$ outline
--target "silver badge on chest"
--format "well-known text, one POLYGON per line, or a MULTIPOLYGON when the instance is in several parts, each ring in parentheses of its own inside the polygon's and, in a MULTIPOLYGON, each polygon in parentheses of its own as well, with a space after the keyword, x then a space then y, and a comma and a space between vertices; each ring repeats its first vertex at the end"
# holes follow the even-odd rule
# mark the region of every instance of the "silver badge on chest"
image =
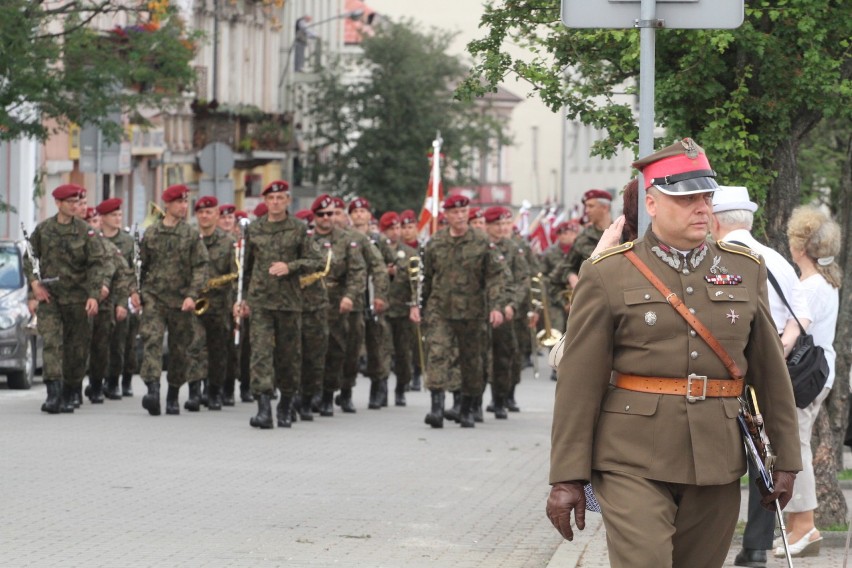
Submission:
POLYGON ((652 311, 649 311, 644 314, 644 320, 647 325, 652 326, 657 322, 657 317, 656 313, 652 311))

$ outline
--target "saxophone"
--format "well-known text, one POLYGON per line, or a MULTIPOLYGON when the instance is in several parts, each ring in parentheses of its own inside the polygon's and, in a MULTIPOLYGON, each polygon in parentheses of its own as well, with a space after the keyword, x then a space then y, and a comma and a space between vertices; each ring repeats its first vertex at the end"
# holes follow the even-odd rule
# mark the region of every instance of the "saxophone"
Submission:
POLYGON ((195 315, 200 316, 206 313, 209 308, 209 301, 207 297, 211 290, 225 286, 238 279, 239 274, 238 271, 209 279, 205 286, 200 293, 200 297, 195 301, 196 307, 194 311, 195 315))
POLYGON ((332 256, 333 256, 331 248, 329 249, 325 267, 322 271, 311 273, 306 275, 300 276, 299 280, 300 288, 304 289, 327 276, 330 272, 332 256))

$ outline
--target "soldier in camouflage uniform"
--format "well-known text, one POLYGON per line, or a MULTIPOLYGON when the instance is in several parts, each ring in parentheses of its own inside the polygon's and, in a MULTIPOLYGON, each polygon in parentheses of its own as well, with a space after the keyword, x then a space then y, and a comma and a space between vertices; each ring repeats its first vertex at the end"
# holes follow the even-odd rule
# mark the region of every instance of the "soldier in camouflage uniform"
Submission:
POLYGON ((291 217, 287 209, 290 203, 289 184, 281 179, 270 183, 262 193, 268 212, 247 228, 244 276, 247 301, 234 307, 235 316, 251 314, 251 386, 258 403, 258 414, 250 420, 251 426, 266 429, 273 427, 270 402, 275 387, 282 393, 277 410, 278 427, 290 427, 292 423, 291 409, 294 395, 299 388, 301 372, 301 324, 302 294, 299 283, 299 276, 322 270, 325 264, 319 248, 309 237, 304 223, 291 217))
MULTIPOLYGON (((227 368, 229 348, 233 343, 231 339, 232 326, 233 284, 236 275, 235 242, 233 236, 218 226, 219 207, 217 198, 210 196, 205 196, 198 199, 195 205, 195 212, 199 231, 208 254, 209 261, 207 274, 208 282, 218 278, 220 282, 203 294, 208 306, 205 312, 198 318, 203 329, 204 342, 200 353, 202 361, 206 360, 206 373, 202 373, 208 382, 207 405, 210 410, 222 410, 222 396, 227 368), (230 276, 231 280, 222 279, 230 276)), ((190 398, 185 404, 185 408, 192 411, 199 410, 193 390, 197 391, 197 383, 190 383, 190 398)))
MULTIPOLYGON (((562 270, 569 255, 580 229, 579 222, 573 220, 560 223, 556 229, 557 241, 544 252, 541 263, 541 272, 543 280, 539 285, 542 294, 547 294, 548 313, 552 327, 560 332, 564 332, 566 328, 566 319, 568 306, 565 305, 565 296, 563 292, 568 285, 562 276, 562 270)), ((551 379, 555 381, 558 373, 553 369, 551 373, 551 379)))
MULTIPOLYGON (((424 421, 435 429, 443 426, 443 402, 445 382, 451 368, 457 365, 461 370, 461 405, 459 421, 462 427, 474 427, 472 402, 483 390, 482 353, 484 349, 487 326, 497 327, 503 323, 503 315, 500 309, 505 266, 494 247, 483 233, 468 227, 468 199, 461 195, 452 195, 444 201, 444 208, 449 228, 435 234, 427 245, 424 262, 423 298, 425 311, 430 320, 427 342, 429 367, 427 381, 432 400, 431 410, 424 421)), ((413 309, 412 321, 420 321, 419 309, 413 309)))
MULTIPOLYGON (((110 340, 109 366, 107 372, 104 396, 111 400, 119 400, 124 396, 133 396, 132 385, 132 376, 139 370, 135 346, 140 322, 140 315, 131 311, 125 319, 116 321, 110 340), (121 385, 119 388, 119 377, 121 377, 121 385)), ((119 250, 130 272, 130 294, 136 291, 135 240, 129 233, 122 230, 123 215, 122 210, 122 199, 112 198, 104 201, 96 207, 101 219, 101 231, 104 237, 119 250)))
POLYGON ((382 315, 387 305, 387 291, 389 283, 387 268, 388 261, 393 259, 383 240, 374 234, 367 234, 371 216, 369 202, 363 198, 357 198, 350 202, 348 209, 353 226, 350 232, 364 258, 367 268, 367 292, 356 300, 349 316, 349 328, 346 359, 344 363, 342 389, 337 401, 344 412, 356 412, 351 397, 351 392, 355 385, 358 369, 358 361, 366 340, 367 364, 367 375, 371 380, 370 398, 374 407, 377 399, 382 406, 381 396, 387 397, 387 378, 390 372, 389 357, 382 353, 381 347, 385 331, 382 315))
MULTIPOLYGON (((349 316, 357 300, 363 297, 366 286, 366 265, 358 243, 347 230, 336 226, 333 219, 336 210, 335 199, 324 193, 316 199, 312 205, 315 227, 314 238, 321 248, 325 257, 330 251, 332 255, 328 275, 324 278, 327 300, 326 310, 323 314, 327 337, 325 356, 320 362, 322 366, 322 384, 317 386, 321 388, 322 396, 319 406, 320 416, 333 417, 333 402, 334 392, 341 388, 343 368, 346 355, 349 324, 349 316)), ((351 390, 348 399, 351 405, 351 390)))
POLYGON ((168 332, 169 367, 167 375, 168 387, 165 413, 175 415, 181 413, 178 401, 179 388, 187 381, 190 372, 188 354, 197 336, 194 311, 196 299, 207 280, 208 254, 198 232, 186 223, 189 189, 184 185, 173 185, 163 192, 165 216, 146 230, 140 246, 142 269, 141 299, 139 293, 131 296, 132 305, 136 310, 144 307, 140 327, 143 344, 142 379, 146 383, 147 393, 142 400, 142 406, 153 416, 161 415, 160 378, 162 371, 162 349, 164 333, 168 332))
MULTIPOLYGON (((242 331, 240 345, 236 345, 234 341, 228 341, 228 363, 222 395, 222 406, 235 406, 234 394, 237 376, 242 376, 242 352, 243 346, 248 346, 248 339, 246 329, 242 331)), ((231 235, 238 245, 241 237, 240 219, 247 219, 248 215, 243 211, 238 211, 233 204, 224 204, 219 207, 220 216, 218 223, 219 228, 231 235)), ((244 380, 240 380, 240 397, 242 402, 254 402, 251 394, 248 370, 246 371, 244 380)), ((235 334, 233 318, 229 318, 229 336, 233 338, 235 334)), ((236 293, 236 280, 231 287, 232 293, 236 293)), ((239 254, 237 249, 235 255, 239 254)))
POLYGON ((96 233, 83 221, 75 216, 79 201, 85 198, 85 189, 72 183, 57 187, 52 193, 59 213, 37 225, 29 240, 29 245, 38 264, 38 271, 34 267, 34 261, 28 254, 24 261, 24 270, 31 289, 28 303, 29 311, 38 317, 38 330, 44 341, 44 356, 43 375, 47 390, 47 398, 41 409, 47 413, 74 412, 73 399, 81 384, 86 371, 91 333, 91 318, 97 314, 99 299, 106 279, 103 250, 96 233))
MULTIPOLYGON (((530 298, 529 285, 525 291, 526 296, 524 302, 519 308, 521 316, 513 320, 516 330, 521 358, 521 369, 534 365, 531 358, 534 352, 538 357, 538 347, 530 332, 531 321, 527 314, 531 314, 532 308, 530 298)), ((512 225, 511 230, 511 238, 518 249, 518 253, 524 257, 529 269, 529 278, 538 274, 541 270, 539 259, 530 246, 529 242, 518 232, 517 225, 512 225)), ((520 381, 520 369, 515 380, 520 381)))
POLYGON ((417 258, 419 263, 418 251, 400 242, 400 225, 399 216, 394 212, 387 212, 379 219, 379 227, 390 244, 395 262, 389 268, 390 283, 388 295, 389 306, 385 314, 388 330, 386 337, 385 351, 393 354, 393 366, 396 377, 395 396, 395 406, 406 406, 405 391, 411 380, 412 366, 412 351, 411 347, 414 328, 410 318, 414 300, 409 270, 412 258, 417 258))
POLYGON ((100 233, 101 219, 96 209, 89 207, 83 220, 99 234, 101 244, 104 254, 108 293, 106 297, 99 302, 99 310, 93 321, 89 363, 89 385, 86 390, 86 395, 92 404, 100 404, 104 402, 103 381, 109 371, 110 361, 110 344, 116 322, 123 322, 128 315, 127 300, 131 292, 135 290, 135 286, 131 289, 131 272, 119 249, 100 233))
MULTIPOLYGON (((414 211, 409 209, 400 213, 400 234, 401 242, 405 245, 416 251, 422 260, 423 252, 423 248, 419 240, 418 223, 414 211)), ((420 356, 424 349, 421 338, 419 339, 415 327, 412 336, 411 358, 413 362, 413 370, 412 379, 410 387, 410 391, 420 391, 422 382, 421 379, 422 372, 420 356), (421 341, 420 346, 417 341, 421 341)), ((419 336, 422 338, 422 328, 419 336)))
POLYGON ((600 240, 604 230, 612 224, 611 207, 612 195, 604 190, 591 189, 584 193, 583 202, 589 223, 578 236, 563 266, 559 268, 561 281, 568 283, 572 290, 576 285, 580 268, 583 262, 589 258, 600 240))

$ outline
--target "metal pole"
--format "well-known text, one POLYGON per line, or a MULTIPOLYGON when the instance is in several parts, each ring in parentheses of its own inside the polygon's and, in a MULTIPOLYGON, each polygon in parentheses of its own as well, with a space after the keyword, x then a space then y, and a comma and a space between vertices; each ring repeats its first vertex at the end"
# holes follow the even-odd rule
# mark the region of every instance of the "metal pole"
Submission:
MULTIPOLYGON (((657 26, 656 17, 656 5, 655 0, 641 0, 640 19, 636 24, 640 29, 640 78, 639 133, 639 157, 647 156, 653 152, 653 136, 655 120, 654 113, 655 85, 655 35, 657 26)), ((644 180, 640 173, 639 183, 641 188, 638 192, 638 221, 637 228, 640 237, 651 222, 644 205, 644 180)))
POLYGON ((443 140, 438 130, 435 139, 432 144, 433 148, 432 177, 432 184, 431 221, 432 227, 431 234, 437 233, 438 221, 439 198, 440 170, 440 153, 443 140))

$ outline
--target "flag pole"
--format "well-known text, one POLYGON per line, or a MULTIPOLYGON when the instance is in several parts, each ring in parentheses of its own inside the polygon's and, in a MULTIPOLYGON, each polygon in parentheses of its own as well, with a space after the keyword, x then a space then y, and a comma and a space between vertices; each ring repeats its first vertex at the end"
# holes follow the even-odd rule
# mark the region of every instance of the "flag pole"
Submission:
POLYGON ((432 181, 431 222, 431 234, 437 233, 438 223, 438 212, 439 206, 438 202, 439 196, 440 172, 440 153, 443 140, 442 140, 439 129, 432 144, 433 150, 432 173, 431 177, 432 181))

